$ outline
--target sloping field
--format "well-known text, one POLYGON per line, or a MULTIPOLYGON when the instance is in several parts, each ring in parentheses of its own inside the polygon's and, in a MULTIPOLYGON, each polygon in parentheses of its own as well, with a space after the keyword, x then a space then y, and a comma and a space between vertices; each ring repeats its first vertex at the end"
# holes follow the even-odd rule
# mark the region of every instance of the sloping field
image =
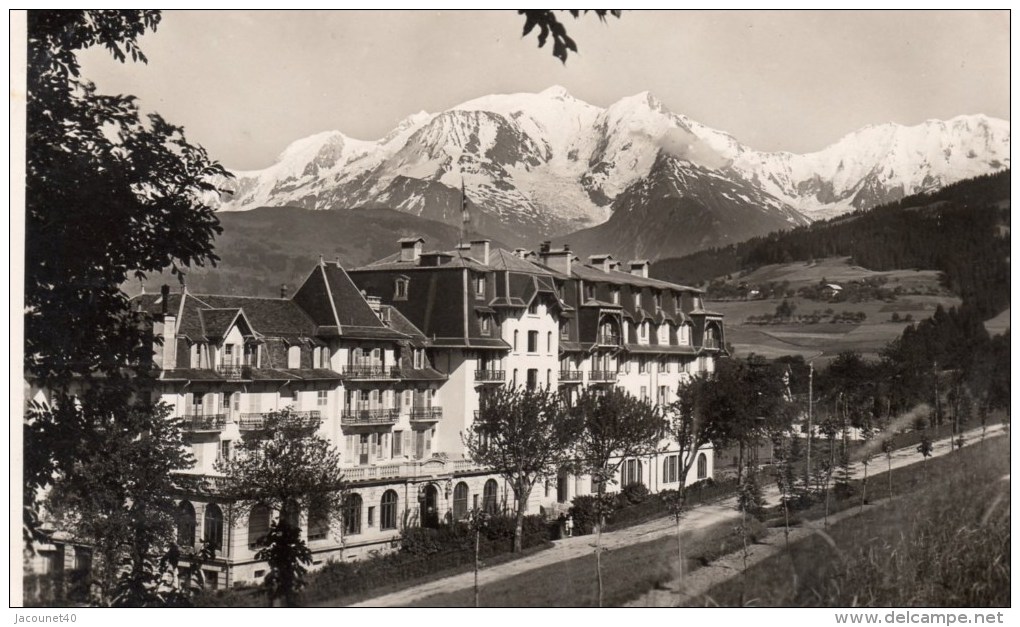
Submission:
POLYGON ((932 287, 938 288, 938 270, 905 270, 873 271, 859 266, 851 265, 849 257, 835 257, 807 262, 798 262, 787 264, 778 264, 763 266, 734 279, 752 284, 788 281, 793 289, 817 283, 823 279, 827 282, 838 284, 878 277, 885 277, 888 281, 885 286, 890 289, 901 287, 906 291, 923 290, 932 287))
MULTIPOLYGON (((744 275, 732 277, 732 282, 745 281, 750 285, 788 281, 790 290, 824 281, 832 283, 845 283, 881 276, 887 278, 886 289, 894 290, 898 287, 909 293, 898 296, 895 301, 837 302, 816 301, 795 297, 787 300, 794 306, 794 316, 819 315, 823 322, 799 324, 749 324, 748 320, 753 317, 774 314, 782 299, 711 301, 711 293, 707 294, 708 308, 726 315, 726 341, 734 347, 737 356, 743 356, 753 352, 768 357, 800 354, 806 357, 818 355, 834 356, 845 350, 854 350, 873 357, 889 342, 900 335, 909 322, 906 318, 917 321, 930 317, 939 305, 948 308, 960 305, 960 299, 944 291, 938 284, 938 272, 905 270, 875 272, 848 264, 848 258, 831 258, 808 263, 796 263, 766 266, 744 275), (829 316, 848 314, 865 314, 861 323, 828 322, 829 316)), ((998 328, 1008 324, 1008 313, 989 322, 998 328)))

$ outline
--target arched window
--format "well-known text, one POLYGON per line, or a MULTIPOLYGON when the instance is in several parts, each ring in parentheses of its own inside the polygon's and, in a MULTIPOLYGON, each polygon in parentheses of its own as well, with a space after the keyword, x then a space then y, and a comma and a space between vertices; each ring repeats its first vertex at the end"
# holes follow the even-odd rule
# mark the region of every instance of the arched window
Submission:
POLYGON ((263 504, 258 504, 253 507, 249 515, 248 528, 248 547, 253 549, 257 547, 259 542, 267 535, 270 525, 270 511, 269 507, 263 504))
POLYGON ((517 330, 514 331, 513 340, 513 350, 517 352, 518 348, 519 331, 517 330))
POLYGON ((387 490, 383 495, 381 500, 380 529, 397 529, 397 520, 398 496, 396 492, 392 490, 387 490))
POLYGON ((459 482, 454 489, 453 510, 453 516, 455 520, 461 520, 467 516, 469 488, 465 482, 459 482))
POLYGON ((223 514, 221 508, 215 504, 211 503, 206 506, 204 517, 203 534, 203 539, 210 548, 217 550, 221 550, 223 546, 223 514))
POLYGON ((328 516, 323 511, 310 511, 308 519, 308 529, 307 538, 309 541, 326 539, 330 529, 330 524, 328 516))
POLYGON ((343 521, 345 534, 350 535, 361 534, 361 528, 362 498, 357 494, 352 494, 345 499, 343 511, 343 521))
POLYGON ((300 355, 301 351, 300 346, 289 346, 287 356, 288 362, 287 367, 293 369, 300 368, 300 355))
POLYGON ((707 457, 704 453, 700 453, 697 462, 697 476, 699 480, 707 478, 707 457))
POLYGON ((494 479, 490 479, 484 484, 483 493, 483 511, 491 514, 495 514, 497 510, 497 502, 498 484, 494 479))
POLYGON ((195 542, 196 522, 196 514, 193 505, 187 501, 182 501, 178 508, 177 533, 177 544, 181 547, 194 547, 195 542))

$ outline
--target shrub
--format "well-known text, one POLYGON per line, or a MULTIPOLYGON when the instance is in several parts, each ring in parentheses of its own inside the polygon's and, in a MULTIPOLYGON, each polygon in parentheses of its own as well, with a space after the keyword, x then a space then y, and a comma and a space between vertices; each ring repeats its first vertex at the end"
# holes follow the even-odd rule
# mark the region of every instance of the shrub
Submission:
POLYGON ((617 498, 617 502, 620 508, 638 504, 648 499, 650 493, 647 487, 642 483, 631 483, 623 488, 617 498))
MULTIPOLYGON (((599 521, 596 507, 598 499, 598 495, 583 495, 574 497, 569 512, 574 522, 574 534, 579 535, 586 535, 592 533, 599 521)), ((602 514, 608 518, 612 515, 615 509, 616 493, 608 493, 603 495, 602 514)))

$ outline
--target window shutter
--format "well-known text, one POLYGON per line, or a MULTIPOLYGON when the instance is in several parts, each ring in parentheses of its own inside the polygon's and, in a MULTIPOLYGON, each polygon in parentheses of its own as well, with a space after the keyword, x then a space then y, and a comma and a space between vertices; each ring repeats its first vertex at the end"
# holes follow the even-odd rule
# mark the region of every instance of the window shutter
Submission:
POLYGON ((346 455, 349 460, 354 460, 354 436, 350 435, 345 436, 346 444, 346 455))
POLYGON ((203 398, 203 413, 208 415, 216 413, 218 408, 217 405, 217 393, 206 393, 203 398))
POLYGON ((411 440, 412 436, 411 431, 403 431, 403 450, 405 455, 409 454, 411 450, 411 440))
POLYGON ((194 401, 193 397, 193 393, 185 393, 185 415, 191 415, 193 412, 193 405, 194 401))
POLYGON ((370 436, 370 452, 369 450, 370 457, 377 457, 378 441, 378 434, 372 433, 370 436))

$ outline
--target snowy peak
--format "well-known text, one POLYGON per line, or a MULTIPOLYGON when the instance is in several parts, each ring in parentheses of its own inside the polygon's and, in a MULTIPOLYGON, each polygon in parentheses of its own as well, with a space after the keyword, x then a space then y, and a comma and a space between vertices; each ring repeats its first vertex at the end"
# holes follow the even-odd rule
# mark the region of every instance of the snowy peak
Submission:
MULTIPOLYGON (((490 228, 529 238, 561 234, 601 224, 623 208, 633 212, 642 201, 664 212, 671 202, 710 208, 715 224, 731 224, 721 212, 744 216, 742 225, 793 224, 864 208, 1010 166, 1010 122, 981 115, 965 115, 908 126, 890 123, 865 126, 814 153, 760 152, 742 144, 732 136, 674 112, 648 91, 625 97, 603 109, 578 99, 556 84, 537 93, 494 94, 475 98, 438 113, 419 112, 408 116, 378 141, 355 140, 338 131, 328 131, 295 141, 282 152, 274 164, 260 171, 236 172, 232 196, 221 203, 223 211, 287 205, 318 209, 344 209, 385 206, 459 225, 459 198, 462 184, 476 218, 490 228), (651 177, 656 179, 654 187, 640 185, 651 177)), ((724 242, 729 235, 718 233, 711 238, 724 242)))

